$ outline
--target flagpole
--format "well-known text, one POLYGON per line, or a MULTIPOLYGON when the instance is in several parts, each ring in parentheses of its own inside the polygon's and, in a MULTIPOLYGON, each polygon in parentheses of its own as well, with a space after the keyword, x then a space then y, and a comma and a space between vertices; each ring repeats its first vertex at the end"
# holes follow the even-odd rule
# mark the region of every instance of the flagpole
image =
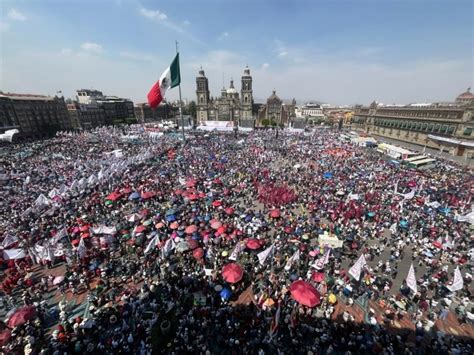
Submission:
MULTIPOLYGON (((179 98, 180 104, 179 109, 181 122, 182 128, 182 133, 183 143, 187 142, 186 141, 185 136, 184 125, 184 121, 182 111, 182 105, 181 88, 181 84, 180 86, 181 81, 180 79, 179 88, 179 98)), ((175 41, 176 49, 176 54, 179 54, 178 47, 178 41, 175 41)))

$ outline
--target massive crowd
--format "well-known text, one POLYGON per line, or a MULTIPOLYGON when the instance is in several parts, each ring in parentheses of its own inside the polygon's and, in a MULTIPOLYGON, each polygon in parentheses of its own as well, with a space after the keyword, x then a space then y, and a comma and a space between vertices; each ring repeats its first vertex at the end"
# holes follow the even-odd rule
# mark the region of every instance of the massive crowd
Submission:
POLYGON ((472 245, 470 223, 461 217, 471 212, 471 197, 474 191, 472 171, 444 160, 422 173, 391 162, 372 150, 344 141, 337 132, 326 130, 308 133, 254 132, 243 135, 210 132, 189 134, 185 145, 173 134, 150 140, 139 126, 132 133, 104 128, 80 134, 63 133, 50 140, 26 144, 10 144, 1 147, 0 194, 0 240, 3 250, 0 306, 6 315, 0 326, 0 344, 6 354, 106 353, 111 354, 191 353, 322 354, 412 353, 471 354, 473 339, 439 332, 435 324, 454 314, 462 327, 472 327, 472 245), (364 320, 358 323, 349 310, 336 315, 339 304, 363 309, 364 320), (456 266, 462 272, 462 288, 452 293, 449 288, 456 266), (85 311, 78 315, 69 300, 85 295, 85 311), (405 281, 407 269, 412 262, 416 273, 416 290, 405 281), (405 318, 411 320, 414 331, 399 329, 393 325, 405 318), (353 267, 363 254, 366 259, 355 278, 353 267), (366 304, 376 301, 385 312, 381 313, 366 304))

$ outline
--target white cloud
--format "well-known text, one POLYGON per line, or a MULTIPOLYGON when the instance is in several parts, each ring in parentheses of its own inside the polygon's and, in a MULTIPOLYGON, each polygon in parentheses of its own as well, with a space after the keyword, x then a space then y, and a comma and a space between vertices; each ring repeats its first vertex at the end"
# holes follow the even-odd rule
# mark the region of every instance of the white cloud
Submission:
POLYGON ((12 9, 11 8, 7 14, 7 17, 12 20, 17 21, 25 21, 28 19, 27 16, 17 10, 13 8, 12 9))
POLYGON ((92 42, 86 42, 81 45, 81 47, 82 49, 88 52, 96 53, 100 53, 103 51, 103 47, 99 44, 92 42))
POLYGON ((61 50, 61 54, 65 56, 69 56, 73 54, 73 53, 72 49, 68 48, 65 48, 61 50))
POLYGON ((287 54, 289 53, 286 51, 282 51, 277 55, 281 57, 288 55, 287 54))
POLYGON ((184 29, 182 26, 189 26, 190 22, 186 20, 183 22, 178 22, 176 23, 170 20, 167 15, 163 13, 158 10, 151 10, 143 7, 139 9, 139 14, 144 17, 161 25, 169 29, 186 37, 196 43, 201 45, 205 45, 205 43, 184 29))
POLYGON ((155 20, 167 20, 167 15, 163 13, 158 10, 150 10, 142 7, 139 11, 141 15, 150 19, 155 20))
POLYGON ((120 57, 127 59, 135 60, 140 61, 152 61, 156 59, 153 55, 148 54, 144 53, 133 52, 125 51, 121 51, 119 54, 120 57))
POLYGON ((270 65, 270 64, 265 62, 264 64, 263 62, 262 69, 267 69, 270 65))
POLYGON ((229 37, 229 33, 228 32, 224 32, 222 33, 218 36, 218 40, 222 40, 228 37, 229 37))

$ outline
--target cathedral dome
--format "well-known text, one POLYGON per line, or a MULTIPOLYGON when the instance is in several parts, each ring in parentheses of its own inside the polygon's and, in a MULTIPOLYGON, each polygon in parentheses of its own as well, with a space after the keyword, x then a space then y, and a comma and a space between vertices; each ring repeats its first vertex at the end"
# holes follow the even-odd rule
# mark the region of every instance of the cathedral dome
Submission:
POLYGON ((459 101, 470 100, 474 100, 474 94, 470 92, 470 88, 468 88, 467 91, 459 95, 456 100, 459 101))
POLYGON ((230 88, 226 90, 227 94, 234 94, 238 93, 236 89, 234 88, 230 88))

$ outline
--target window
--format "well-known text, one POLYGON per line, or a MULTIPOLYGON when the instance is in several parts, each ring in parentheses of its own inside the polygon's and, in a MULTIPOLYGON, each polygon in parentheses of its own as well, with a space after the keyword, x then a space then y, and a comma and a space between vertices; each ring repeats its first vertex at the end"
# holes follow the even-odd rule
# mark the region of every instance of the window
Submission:
POLYGON ((473 128, 471 127, 466 127, 463 133, 463 135, 468 136, 470 136, 473 130, 473 128))
POLYGON ((448 134, 453 134, 455 130, 455 126, 449 126, 448 129, 448 134))

